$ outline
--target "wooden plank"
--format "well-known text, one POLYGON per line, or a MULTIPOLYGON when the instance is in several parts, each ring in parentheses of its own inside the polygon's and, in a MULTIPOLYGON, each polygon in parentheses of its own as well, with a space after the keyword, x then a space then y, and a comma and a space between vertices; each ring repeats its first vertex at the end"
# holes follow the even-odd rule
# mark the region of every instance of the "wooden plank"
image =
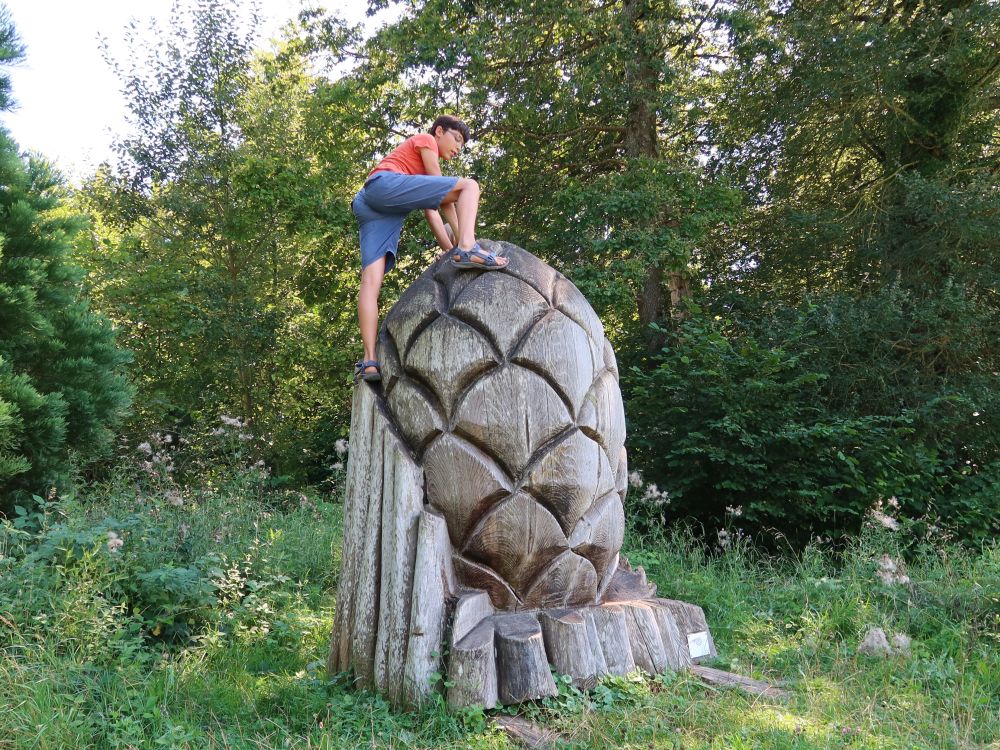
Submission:
POLYGON ((559 694, 551 674, 545 653, 541 628, 535 617, 525 614, 511 614, 494 617, 497 661, 498 700, 505 705, 559 694))
POLYGON ((519 716, 513 716, 499 715, 493 719, 493 723, 502 729, 507 736, 514 742, 530 750, 547 750, 557 746, 563 738, 559 733, 539 726, 519 716))
POLYGON ((620 603, 625 612, 627 626, 633 657, 637 666, 650 674, 659 674, 667 668, 667 659, 653 608, 641 601, 633 601, 620 603))
POLYGON ((758 695, 771 698, 784 699, 789 698, 789 693, 768 683, 721 670, 694 664, 690 670, 708 684, 719 687, 732 687, 754 695, 758 695))
POLYGON ((415 565, 418 524, 423 504, 423 472, 391 431, 387 429, 383 431, 385 448, 384 452, 381 551, 381 573, 378 635, 376 643, 374 672, 376 686, 394 705, 400 701, 410 622, 411 594, 415 565))
POLYGON ((650 604, 653 610, 659 629, 667 660, 667 667, 675 671, 685 669, 693 665, 689 650, 686 635, 682 634, 676 621, 671 611, 656 600, 651 600, 650 604))
POLYGON ((350 666, 359 684, 368 688, 374 684, 374 661, 380 594, 381 519, 384 441, 382 437, 384 426, 381 415, 373 404, 372 433, 367 467, 355 490, 359 504, 368 499, 367 509, 358 528, 353 529, 353 535, 360 540, 360 549, 357 555, 357 567, 354 573, 354 584, 350 647, 350 666))
POLYGON ((371 458, 371 442, 375 412, 375 400, 372 388, 363 383, 356 387, 353 396, 348 462, 344 501, 344 530, 336 605, 335 622, 327 671, 331 673, 350 670, 350 655, 351 630, 354 619, 354 604, 357 592, 355 582, 362 552, 363 531, 368 513, 368 498, 358 491, 364 485, 371 458))
POLYGON ((484 619, 452 647, 449 662, 449 684, 447 696, 448 705, 453 708, 478 705, 488 709, 496 706, 498 696, 495 652, 494 628, 491 619, 484 619))
POLYGON ((403 700, 417 704, 439 687, 432 684, 431 675, 442 672, 441 655, 443 648, 450 583, 453 579, 451 572, 451 551, 447 525, 443 517, 425 507, 419 515, 418 538, 411 602, 409 636, 403 678, 403 700))
POLYGON ((625 613, 621 606, 606 604, 588 610, 595 627, 598 642, 600 643, 606 665, 607 674, 624 675, 634 671, 636 666, 631 647, 625 613))

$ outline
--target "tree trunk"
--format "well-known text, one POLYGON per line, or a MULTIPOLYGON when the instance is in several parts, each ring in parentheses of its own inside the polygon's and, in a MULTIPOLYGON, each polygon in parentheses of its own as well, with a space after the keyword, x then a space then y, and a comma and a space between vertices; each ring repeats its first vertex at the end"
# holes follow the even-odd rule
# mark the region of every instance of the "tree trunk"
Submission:
MULTIPOLYGON (((657 134, 657 100, 660 84, 659 62, 663 53, 662 43, 648 28, 648 17, 652 12, 648 0, 625 0, 623 11, 624 30, 626 38, 631 40, 634 57, 626 67, 625 79, 631 93, 623 137, 623 149, 626 157, 655 159, 659 157, 657 134)), ((664 280, 663 268, 658 263, 650 267, 638 297, 638 312, 641 325, 646 334, 648 350, 652 352, 660 351, 665 342, 664 334, 650 330, 649 324, 663 322, 667 315, 663 286, 664 280)), ((671 309, 677 311, 679 302, 690 295, 690 289, 685 271, 675 270, 666 275, 671 309)))

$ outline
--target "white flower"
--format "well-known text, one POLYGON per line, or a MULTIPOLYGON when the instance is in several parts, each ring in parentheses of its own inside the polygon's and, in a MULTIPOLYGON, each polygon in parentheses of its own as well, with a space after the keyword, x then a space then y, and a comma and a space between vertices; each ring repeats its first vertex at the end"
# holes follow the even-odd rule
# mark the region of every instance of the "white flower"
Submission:
POLYGON ((881 512, 882 511, 873 510, 870 515, 883 526, 893 531, 899 530, 900 526, 899 522, 895 519, 881 512))
POLYGON ((225 429, 221 427, 212 430, 210 434, 213 436, 219 436, 224 434, 225 433, 225 429))
POLYGON ((226 425, 232 427, 241 428, 243 425, 242 419, 230 417, 226 415, 220 415, 220 420, 226 425))
POLYGON ((113 531, 108 531, 107 534, 108 539, 106 544, 110 553, 115 554, 121 549, 124 543, 122 539, 120 539, 117 533, 113 531))
POLYGON ((165 496, 167 502, 174 506, 178 507, 183 505, 184 501, 181 493, 176 490, 169 490, 165 496))
POLYGON ((642 475, 638 471, 634 471, 629 474, 628 479, 630 485, 637 488, 643 485, 642 475))
POLYGON ((334 445, 335 450, 338 455, 342 455, 348 451, 348 441, 342 438, 336 441, 334 445))
POLYGON ((337 462, 330 467, 334 471, 338 471, 342 469, 343 468, 343 464, 341 462, 337 462))
POLYGON ((238 438, 243 441, 247 441, 252 439, 252 434, 243 433, 239 433, 238 438))
POLYGON ((742 506, 726 506, 726 513, 730 515, 735 518, 742 516, 743 512, 742 506))
POLYGON ((173 436, 168 433, 164 435, 163 440, 164 443, 169 444, 173 442, 173 436))
POLYGON ((149 442, 144 442, 137 446, 138 450, 150 456, 153 452, 152 448, 149 442))

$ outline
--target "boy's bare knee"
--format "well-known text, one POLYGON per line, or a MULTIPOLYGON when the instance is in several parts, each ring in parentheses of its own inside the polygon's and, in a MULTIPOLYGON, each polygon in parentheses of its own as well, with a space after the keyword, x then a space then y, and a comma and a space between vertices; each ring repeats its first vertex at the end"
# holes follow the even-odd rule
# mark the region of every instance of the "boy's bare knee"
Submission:
POLYGON ((474 179, 470 178, 461 178, 455 186, 464 191, 479 193, 480 189, 478 182, 474 179))

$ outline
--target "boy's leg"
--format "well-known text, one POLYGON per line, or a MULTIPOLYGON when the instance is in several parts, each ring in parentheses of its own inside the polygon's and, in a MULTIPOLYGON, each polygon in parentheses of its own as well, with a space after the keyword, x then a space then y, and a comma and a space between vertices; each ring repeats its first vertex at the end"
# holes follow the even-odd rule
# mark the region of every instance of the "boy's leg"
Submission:
MULTIPOLYGON (((475 229, 480 193, 478 182, 470 178, 461 178, 456 184, 455 188, 446 195, 442 202, 442 210, 451 224, 453 211, 457 212, 457 225, 458 239, 457 246, 463 250, 471 250, 476 244, 475 229)), ((507 264, 508 258, 496 258, 496 264, 502 267, 507 264)))
MULTIPOLYGON (((358 301, 358 314, 360 331, 363 343, 365 360, 374 360, 378 325, 378 300, 385 271, 385 255, 363 268, 358 301)), ((372 367, 367 367, 365 373, 375 373, 376 369, 372 367)))
MULTIPOLYGON (((442 208, 452 206, 456 209, 458 226, 454 228, 458 234, 458 246, 465 250, 471 249, 475 242, 475 223, 477 218, 480 189, 477 181, 470 178, 461 178, 450 192, 442 199, 442 208)), ((450 218, 447 214, 451 212, 446 208, 446 218, 450 218)))

